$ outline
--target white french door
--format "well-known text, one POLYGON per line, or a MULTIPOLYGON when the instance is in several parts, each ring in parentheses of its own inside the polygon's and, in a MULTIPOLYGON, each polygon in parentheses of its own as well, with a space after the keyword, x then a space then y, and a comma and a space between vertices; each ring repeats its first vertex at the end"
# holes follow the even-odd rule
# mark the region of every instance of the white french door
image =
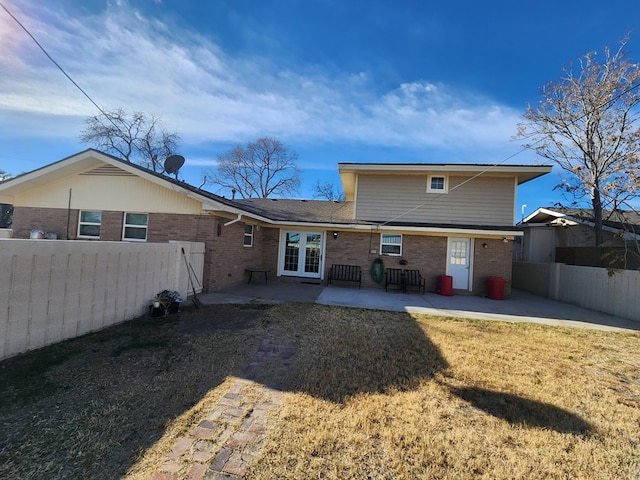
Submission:
POLYGON ((279 265, 280 275, 305 277, 314 278, 320 278, 323 270, 324 233, 320 232, 288 231, 282 231, 280 241, 280 252, 279 265))
POLYGON ((470 276, 471 272, 470 263, 471 239, 467 238, 456 238, 450 237, 448 243, 447 268, 448 274, 453 278, 452 285, 454 289, 470 290, 470 276))

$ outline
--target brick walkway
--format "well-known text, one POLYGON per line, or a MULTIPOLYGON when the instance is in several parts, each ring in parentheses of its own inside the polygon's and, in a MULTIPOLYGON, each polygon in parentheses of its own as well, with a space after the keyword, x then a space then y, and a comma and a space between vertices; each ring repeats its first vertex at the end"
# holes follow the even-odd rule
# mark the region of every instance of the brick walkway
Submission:
POLYGON ((243 478, 246 474, 247 465, 255 458, 263 444, 267 427, 267 412, 281 404, 282 392, 269 386, 269 380, 285 372, 289 365, 289 360, 296 351, 290 347, 284 347, 268 339, 263 339, 259 349, 246 371, 243 379, 237 379, 210 413, 186 435, 177 440, 161 467, 152 476, 150 480, 227 480, 243 478))

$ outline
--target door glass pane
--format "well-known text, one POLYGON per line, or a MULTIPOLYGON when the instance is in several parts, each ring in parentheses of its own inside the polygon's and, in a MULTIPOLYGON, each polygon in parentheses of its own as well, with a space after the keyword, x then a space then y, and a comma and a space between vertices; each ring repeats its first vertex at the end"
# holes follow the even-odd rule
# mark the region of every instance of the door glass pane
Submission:
POLYGON ((451 246, 451 250, 450 265, 466 265, 467 261, 467 241, 452 241, 451 246))
POLYGON ((298 265, 300 245, 300 233, 287 233, 286 236, 285 252, 284 257, 284 270, 291 271, 298 271, 298 265))
POLYGON ((304 271, 308 273, 319 273, 320 255, 321 235, 308 233, 306 236, 306 240, 305 261, 304 271))

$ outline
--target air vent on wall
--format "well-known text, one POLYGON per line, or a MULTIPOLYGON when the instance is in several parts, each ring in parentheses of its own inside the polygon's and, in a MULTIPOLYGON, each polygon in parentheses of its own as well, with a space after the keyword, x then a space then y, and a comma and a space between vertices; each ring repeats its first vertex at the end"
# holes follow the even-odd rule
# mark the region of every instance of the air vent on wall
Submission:
POLYGON ((120 168, 112 165, 104 164, 100 166, 90 170, 81 173, 81 175, 95 175, 118 176, 135 176, 135 175, 120 168))

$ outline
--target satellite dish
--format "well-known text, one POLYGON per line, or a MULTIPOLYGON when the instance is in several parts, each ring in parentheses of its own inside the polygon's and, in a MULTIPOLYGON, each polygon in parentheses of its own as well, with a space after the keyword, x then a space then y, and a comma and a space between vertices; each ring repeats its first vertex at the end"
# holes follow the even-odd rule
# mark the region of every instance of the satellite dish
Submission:
POLYGON ((166 173, 171 174, 171 173, 175 174, 177 180, 177 175, 179 170, 185 162, 185 158, 180 155, 171 155, 167 157, 164 163, 164 169, 166 173))

